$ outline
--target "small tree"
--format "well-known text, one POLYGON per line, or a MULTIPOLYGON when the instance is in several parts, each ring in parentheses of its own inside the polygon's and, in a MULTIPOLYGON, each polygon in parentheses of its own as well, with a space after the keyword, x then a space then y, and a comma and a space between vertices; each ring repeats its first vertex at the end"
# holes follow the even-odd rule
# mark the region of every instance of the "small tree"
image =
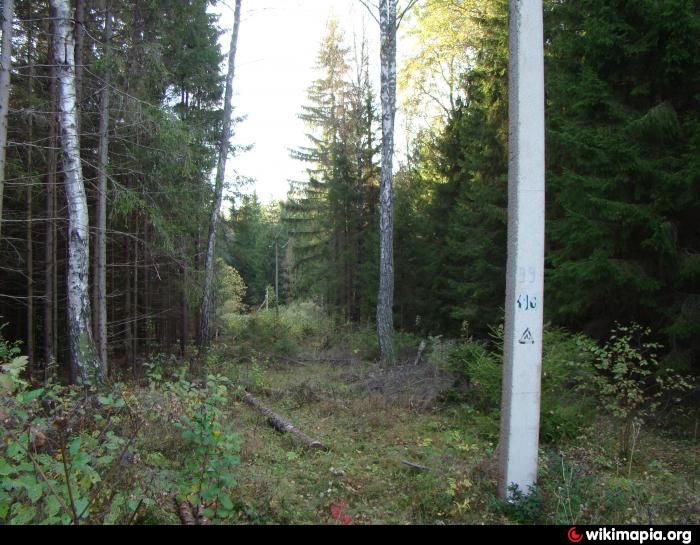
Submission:
POLYGON ((594 366, 597 372, 594 378, 594 384, 607 409, 623 423, 620 432, 619 454, 623 457, 629 458, 630 466, 635 444, 643 423, 655 415, 663 400, 670 397, 676 402, 680 402, 680 395, 693 387, 687 379, 679 374, 659 369, 658 353, 663 347, 658 343, 648 341, 651 330, 634 323, 628 326, 617 324, 611 333, 609 340, 601 347, 596 346, 591 349, 595 356, 594 366))
POLYGON ((223 259, 217 258, 217 272, 214 287, 214 295, 216 312, 215 315, 216 320, 215 327, 218 329, 227 318, 225 317, 245 312, 247 306, 243 303, 246 294, 247 288, 243 279, 237 269, 225 263, 223 259))

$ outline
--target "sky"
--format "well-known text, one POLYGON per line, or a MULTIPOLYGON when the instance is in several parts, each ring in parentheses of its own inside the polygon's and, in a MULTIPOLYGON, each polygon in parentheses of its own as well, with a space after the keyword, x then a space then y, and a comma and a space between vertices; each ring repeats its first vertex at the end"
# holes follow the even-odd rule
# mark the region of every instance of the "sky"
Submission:
MULTIPOLYGON (((246 116, 246 120, 237 125, 233 143, 237 146, 255 145, 253 149, 229 159, 226 180, 232 180, 237 175, 256 179, 255 184, 247 187, 244 192, 256 191, 260 199, 265 202, 284 199, 289 186, 288 179, 304 180, 306 165, 290 157, 289 150, 306 144, 307 126, 297 117, 306 101, 306 90, 317 76, 314 68, 318 51, 329 17, 333 16, 340 20, 349 40, 354 30, 361 36, 364 23, 370 46, 370 57, 378 59, 379 27, 357 0, 244 0, 237 50, 233 103, 236 116, 246 116)), ((221 38, 222 53, 227 54, 230 43, 230 33, 233 26, 233 0, 218 2, 214 11, 221 15, 219 25, 225 31, 221 38)), ((371 67, 378 80, 378 62, 374 61, 371 67)), ((222 70, 228 70, 225 61, 222 70)))

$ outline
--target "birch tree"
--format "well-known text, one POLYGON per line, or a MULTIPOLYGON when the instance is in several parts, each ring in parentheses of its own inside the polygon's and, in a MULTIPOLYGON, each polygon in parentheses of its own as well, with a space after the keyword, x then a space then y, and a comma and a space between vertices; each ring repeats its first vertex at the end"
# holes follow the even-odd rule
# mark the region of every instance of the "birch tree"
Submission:
POLYGON ((0 53, 0 241, 2 232, 1 230, 2 224, 3 200, 7 138, 7 117, 9 106, 10 80, 11 66, 11 45, 14 4, 13 0, 4 0, 2 14, 2 50, 0 53))
POLYGON ((222 137, 220 143, 215 185, 215 193, 211 212, 209 233, 205 261, 205 277, 200 316, 200 348, 207 349, 209 342, 210 319, 212 299, 212 290, 215 260, 215 249, 218 229, 220 209, 222 203, 224 182, 227 158, 229 150, 232 128, 232 106, 233 84, 235 73, 235 60, 240 23, 242 0, 236 0, 234 16, 234 24, 228 58, 228 72, 226 82, 224 105, 222 137))
POLYGON ((397 63, 396 59, 397 43, 397 28, 406 13, 416 4, 417 0, 409 0, 399 14, 398 0, 380 0, 379 6, 373 6, 364 1, 360 0, 379 24, 381 47, 380 53, 381 73, 382 135, 380 198, 380 224, 379 228, 380 250, 380 272, 377 305, 377 331, 382 363, 391 364, 395 362, 393 314, 394 286, 393 206, 393 164, 396 103, 397 63), (380 17, 374 16, 377 8, 380 17))
POLYGON ((52 16, 55 21, 54 46, 55 63, 58 82, 58 106, 63 156, 64 182, 68 206, 68 236, 67 295, 69 342, 71 362, 71 381, 85 383, 103 380, 104 370, 99 359, 92 337, 89 293, 88 289, 89 267, 89 215, 81 165, 80 149, 77 128, 76 83, 75 79, 74 38, 71 26, 72 18, 68 0, 51 0, 52 16))

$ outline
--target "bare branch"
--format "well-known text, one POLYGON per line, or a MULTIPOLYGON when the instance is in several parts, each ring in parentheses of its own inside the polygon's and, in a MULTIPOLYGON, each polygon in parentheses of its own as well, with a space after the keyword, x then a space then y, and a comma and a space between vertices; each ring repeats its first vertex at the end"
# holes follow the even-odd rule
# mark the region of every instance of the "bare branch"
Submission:
POLYGON ((404 10, 398 15, 397 20, 397 25, 396 23, 397 29, 398 29, 405 15, 417 4, 418 0, 410 0, 404 10))
POLYGON ((375 14, 375 13, 372 8, 374 8, 374 10, 378 10, 379 9, 376 5, 364 0, 358 0, 367 10, 372 17, 378 25, 380 24, 379 20, 375 14))

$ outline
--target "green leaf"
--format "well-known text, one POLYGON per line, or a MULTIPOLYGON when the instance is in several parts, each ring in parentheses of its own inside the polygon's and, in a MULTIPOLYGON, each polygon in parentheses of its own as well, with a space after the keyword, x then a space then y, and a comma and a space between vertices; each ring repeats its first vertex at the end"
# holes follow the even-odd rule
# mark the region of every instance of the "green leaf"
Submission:
POLYGON ((71 456, 75 456, 79 451, 81 446, 81 437, 77 437, 77 438, 73 440, 70 444, 69 448, 69 452, 71 456))
POLYGON ((224 508, 225 509, 230 511, 233 507, 233 503, 229 495, 225 494, 221 494, 219 498, 221 504, 224 508))
POLYGON ((0 476, 8 476, 15 472, 13 466, 9 465, 5 460, 1 459, 0 460, 0 476))
POLYGON ((26 505, 20 503, 16 503, 12 508, 12 512, 11 525, 24 525, 28 524, 33 521, 37 511, 35 507, 26 505))
POLYGON ((20 403, 30 403, 44 394, 44 388, 38 388, 40 389, 33 390, 29 392, 24 393, 17 396, 20 403))
POLYGON ((55 516, 59 513, 61 509, 61 505, 56 497, 51 495, 46 498, 44 505, 44 512, 46 516, 51 517, 55 516))
MULTIPOLYGON (((87 498, 77 498, 74 503, 77 513, 79 517, 87 507, 89 502, 87 498)), ((89 512, 88 510, 83 517, 84 518, 89 512)))

